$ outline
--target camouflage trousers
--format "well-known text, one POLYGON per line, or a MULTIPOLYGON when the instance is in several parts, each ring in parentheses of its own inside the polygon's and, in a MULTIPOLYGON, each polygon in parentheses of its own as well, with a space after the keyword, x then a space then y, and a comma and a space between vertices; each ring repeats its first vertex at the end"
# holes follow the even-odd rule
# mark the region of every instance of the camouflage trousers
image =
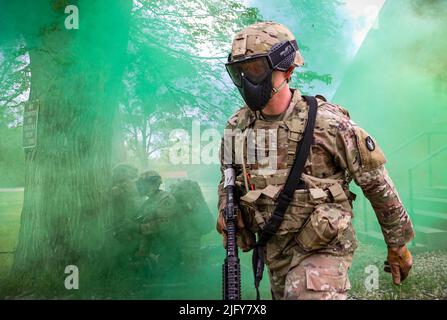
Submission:
POLYGON ((348 276, 348 271, 352 262, 352 254, 342 256, 338 256, 325 253, 315 253, 303 258, 296 266, 289 269, 287 263, 281 268, 269 269, 270 281, 273 299, 276 300, 343 300, 347 298, 347 292, 350 288, 350 284, 348 276))

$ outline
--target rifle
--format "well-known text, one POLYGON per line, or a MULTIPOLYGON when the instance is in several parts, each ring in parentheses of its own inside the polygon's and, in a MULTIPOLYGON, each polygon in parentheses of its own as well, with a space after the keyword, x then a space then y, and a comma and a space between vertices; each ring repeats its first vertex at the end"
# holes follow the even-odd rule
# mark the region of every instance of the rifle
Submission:
POLYGON ((223 281, 223 300, 241 300, 241 286, 240 263, 238 255, 238 248, 236 238, 236 215, 237 205, 235 205, 234 197, 235 185, 235 169, 231 167, 224 170, 225 178, 225 183, 224 188, 226 192, 226 206, 224 210, 224 215, 226 223, 227 232, 226 251, 226 257, 222 267, 223 281))

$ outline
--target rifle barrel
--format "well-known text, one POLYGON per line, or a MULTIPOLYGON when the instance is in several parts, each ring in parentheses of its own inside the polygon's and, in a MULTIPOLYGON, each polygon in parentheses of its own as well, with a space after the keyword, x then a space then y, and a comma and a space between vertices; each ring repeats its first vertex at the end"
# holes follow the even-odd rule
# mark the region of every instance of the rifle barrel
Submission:
POLYGON ((235 173, 234 169, 230 168, 225 170, 225 178, 226 186, 225 184, 226 196, 226 207, 224 212, 225 216, 227 232, 226 251, 226 257, 222 268, 223 276, 223 300, 241 300, 241 289, 240 261, 238 255, 238 249, 236 235, 236 210, 234 194, 235 187, 234 180, 235 173))

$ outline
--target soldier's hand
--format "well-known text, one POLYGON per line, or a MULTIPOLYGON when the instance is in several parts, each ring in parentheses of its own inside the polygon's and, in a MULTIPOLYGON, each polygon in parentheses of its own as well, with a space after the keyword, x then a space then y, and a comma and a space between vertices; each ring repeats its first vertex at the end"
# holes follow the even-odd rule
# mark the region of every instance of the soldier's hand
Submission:
MULTIPOLYGON (((245 225, 240 212, 239 213, 239 209, 236 216, 236 220, 237 242, 239 247, 244 251, 248 251, 253 247, 255 242, 255 238, 254 234, 245 228, 245 225)), ((216 227, 217 231, 223 236, 223 245, 226 249, 227 238, 226 227, 226 223, 223 211, 221 211, 218 216, 216 227)))
POLYGON ((410 252, 405 245, 401 247, 394 248, 388 247, 388 253, 387 260, 385 263, 384 271, 388 272, 392 274, 393 282, 396 286, 402 283, 408 276, 411 268, 413 264, 413 260, 412 256, 410 252))
POLYGON ((254 248, 256 241, 256 237, 254 233, 249 230, 245 228, 239 231, 237 235, 237 243, 243 252, 247 252, 254 248))
MULTIPOLYGON (((218 217, 216 227, 217 231, 224 236, 226 235, 226 223, 223 210, 221 210, 218 215, 218 217)), ((240 213, 238 212, 236 215, 236 230, 244 229, 245 227, 245 225, 242 218, 240 213)))

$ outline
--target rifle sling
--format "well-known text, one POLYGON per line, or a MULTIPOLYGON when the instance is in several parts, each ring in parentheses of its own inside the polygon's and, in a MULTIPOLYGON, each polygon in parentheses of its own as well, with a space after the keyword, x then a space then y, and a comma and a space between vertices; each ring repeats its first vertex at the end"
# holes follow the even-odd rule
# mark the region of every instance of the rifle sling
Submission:
POLYGON ((316 97, 303 96, 309 107, 308 115, 308 119, 303 138, 300 141, 297 146, 295 159, 286 181, 285 185, 278 197, 277 203, 271 217, 264 227, 258 238, 258 240, 253 251, 252 262, 253 266, 255 289, 256 287, 257 300, 260 300, 259 285, 262 279, 264 268, 264 256, 266 244, 278 230, 284 219, 284 215, 293 197, 295 190, 306 188, 301 181, 301 176, 307 159, 309 155, 312 144, 318 105, 316 97))

